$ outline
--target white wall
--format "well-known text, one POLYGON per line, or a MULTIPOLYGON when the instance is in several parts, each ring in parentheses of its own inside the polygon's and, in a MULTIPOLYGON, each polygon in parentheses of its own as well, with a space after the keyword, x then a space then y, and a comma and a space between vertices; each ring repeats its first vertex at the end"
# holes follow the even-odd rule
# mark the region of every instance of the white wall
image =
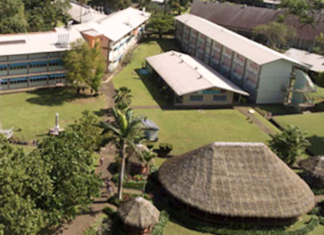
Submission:
POLYGON ((257 92, 257 96, 256 103, 259 104, 282 103, 284 102, 286 92, 282 90, 282 86, 288 86, 290 79, 293 65, 295 64, 285 60, 279 60, 261 66, 261 73, 259 79, 259 84, 257 92))

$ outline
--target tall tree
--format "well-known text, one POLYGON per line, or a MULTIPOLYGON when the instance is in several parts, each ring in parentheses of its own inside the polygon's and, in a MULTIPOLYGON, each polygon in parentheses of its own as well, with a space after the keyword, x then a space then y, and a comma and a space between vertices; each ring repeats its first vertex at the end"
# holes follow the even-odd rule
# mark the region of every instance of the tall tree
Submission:
POLYGON ((47 175, 49 176, 52 183, 53 193, 44 200, 39 206, 44 210, 48 212, 48 221, 52 224, 59 224, 64 219, 73 219, 79 209, 85 209, 92 201, 92 197, 97 196, 101 185, 101 181, 95 172, 93 167, 94 161, 91 150, 85 148, 84 143, 84 139, 81 132, 76 132, 72 129, 67 128, 63 133, 58 136, 46 138, 32 154, 30 157, 40 156, 48 171, 47 175))
POLYGON ((287 43, 289 39, 293 39, 295 37, 296 33, 295 29, 292 28, 288 26, 283 23, 275 22, 270 22, 269 24, 256 26, 254 29, 254 33, 257 34, 262 35, 266 37, 271 47, 275 49, 279 48, 283 45, 287 45, 287 43))
POLYGON ((63 58, 64 64, 69 71, 66 78, 76 87, 83 85, 90 87, 97 94, 101 85, 101 80, 104 74, 105 63, 102 55, 100 49, 99 43, 96 43, 92 49, 90 45, 82 40, 78 40, 78 41, 72 44, 72 49, 66 52, 63 58))
POLYGON ((174 19, 173 15, 169 14, 157 13, 151 17, 150 22, 147 27, 150 30, 158 34, 161 39, 163 35, 164 34, 174 29, 174 19))
POLYGON ((39 207, 46 198, 52 195, 53 190, 49 176, 47 174, 47 168, 41 158, 38 155, 32 158, 23 153, 22 149, 14 149, 7 141, 4 136, 0 135, 0 235, 2 230, 3 234, 18 235, 26 235, 35 234, 41 229, 46 226, 47 214, 43 209, 39 207))
POLYGON ((69 1, 57 0, 58 1, 46 0, 23 0, 25 5, 25 14, 29 25, 28 30, 33 32, 36 31, 46 31, 50 30, 57 25, 57 21, 63 21, 65 24, 68 19, 68 14, 67 12, 70 6, 69 1))
POLYGON ((131 90, 126 87, 120 87, 117 91, 116 89, 116 93, 114 96, 115 107, 120 110, 126 110, 131 105, 132 99, 131 90))
POLYGON ((103 133, 111 132, 112 136, 106 140, 109 142, 114 142, 119 151, 119 155, 121 162, 119 169, 118 195, 118 199, 122 199, 123 183, 125 172, 126 150, 127 147, 132 147, 135 151, 136 147, 135 144, 144 138, 143 130, 141 126, 141 121, 145 118, 141 116, 135 117, 132 109, 129 109, 124 113, 117 109, 113 109, 113 116, 115 121, 110 123, 106 122, 100 122, 99 126, 103 128, 103 133))
POLYGON ((1 0, 0 3, 0 34, 14 33, 21 32, 26 32, 27 30, 28 25, 25 17, 24 10, 24 5, 22 1, 23 0, 1 0))
POLYGON ((290 166, 291 166, 295 163, 298 156, 300 156, 305 153, 306 148, 309 144, 309 141, 307 139, 307 133, 302 131, 297 127, 292 126, 288 126, 282 133, 279 133, 273 136, 271 140, 269 142, 269 147, 286 163, 290 166))

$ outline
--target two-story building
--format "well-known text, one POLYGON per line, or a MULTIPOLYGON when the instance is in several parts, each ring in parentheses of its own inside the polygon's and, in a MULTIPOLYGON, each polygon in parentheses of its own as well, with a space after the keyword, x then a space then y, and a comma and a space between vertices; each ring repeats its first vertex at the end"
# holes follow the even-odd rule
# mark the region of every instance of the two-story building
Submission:
POLYGON ((121 62, 124 56, 141 37, 145 29, 145 25, 150 17, 150 14, 145 12, 145 10, 141 11, 130 7, 129 8, 110 14, 102 19, 72 26, 73 28, 79 31, 89 43, 93 45, 97 42, 99 42, 105 59, 107 64, 107 71, 112 72, 121 62))
POLYGON ((65 82, 65 75, 67 71, 64 67, 62 59, 63 52, 70 48, 70 43, 83 38, 77 30, 61 28, 57 28, 50 32, 30 33, 6 35, 0 35, 0 94, 11 92, 14 90, 28 90, 43 87, 51 87, 66 83, 65 82))
POLYGON ((294 103, 294 105, 304 107, 311 104, 308 99, 306 92, 316 92, 315 87, 308 75, 298 69, 306 68, 304 64, 285 55, 253 41, 223 27, 197 16, 189 14, 186 14, 176 17, 176 38, 180 43, 184 51, 197 58, 215 70, 218 71, 238 86, 250 94, 249 98, 251 102, 258 104, 268 104, 277 103, 290 104, 292 100, 297 101, 291 96, 298 96, 298 104, 294 103), (298 80, 304 80, 304 89, 300 88, 300 81, 298 89, 293 88, 297 70, 299 70, 298 80), (301 97, 300 93, 303 93, 301 97))

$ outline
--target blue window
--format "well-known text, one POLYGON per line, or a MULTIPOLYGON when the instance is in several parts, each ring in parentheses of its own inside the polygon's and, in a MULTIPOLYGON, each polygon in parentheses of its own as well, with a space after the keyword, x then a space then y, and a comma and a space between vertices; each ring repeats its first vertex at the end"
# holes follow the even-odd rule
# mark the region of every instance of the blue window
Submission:
POLYGON ((9 80, 10 82, 10 84, 25 83, 27 83, 28 79, 27 77, 22 77, 24 78, 14 78, 9 80))
POLYGON ((3 85, 7 84, 8 83, 8 79, 0 79, 0 84, 3 85))
POLYGON ((193 95, 191 96, 190 97, 190 101, 203 101, 203 95, 193 95))
POLYGON ((227 96, 225 95, 214 95, 213 100, 216 101, 226 101, 227 100, 227 96))

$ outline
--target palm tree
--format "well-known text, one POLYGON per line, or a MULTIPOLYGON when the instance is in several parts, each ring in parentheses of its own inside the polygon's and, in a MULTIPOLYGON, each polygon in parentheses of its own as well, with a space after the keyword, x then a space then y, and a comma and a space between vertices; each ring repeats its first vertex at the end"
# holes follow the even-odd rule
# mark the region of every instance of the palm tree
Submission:
POLYGON ((100 122, 98 125, 104 129, 103 133, 111 132, 112 136, 107 139, 106 142, 114 142, 119 151, 119 156, 121 159, 121 164, 119 170, 118 194, 118 198, 122 199, 123 182, 125 173, 126 149, 128 146, 136 150, 135 144, 141 141, 144 137, 143 129, 140 125, 144 117, 140 116, 135 117, 132 109, 127 109, 125 113, 117 109, 113 109, 113 115, 116 122, 100 122))
POLYGON ((116 89, 116 93, 113 98, 114 98, 115 105, 117 109, 123 110, 127 109, 130 105, 132 101, 131 98, 132 98, 131 91, 131 90, 126 87, 120 87, 117 91, 116 89))

